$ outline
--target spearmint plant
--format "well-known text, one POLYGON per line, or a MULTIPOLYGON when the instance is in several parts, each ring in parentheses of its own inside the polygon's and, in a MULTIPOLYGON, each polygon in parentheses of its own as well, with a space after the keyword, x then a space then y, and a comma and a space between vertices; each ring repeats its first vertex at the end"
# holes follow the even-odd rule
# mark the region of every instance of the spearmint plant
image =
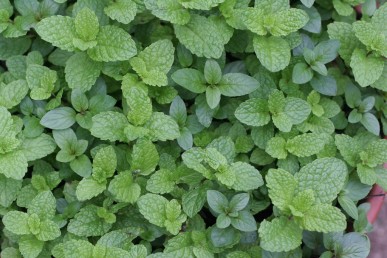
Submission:
POLYGON ((252 258, 287 257, 368 257, 371 245, 366 234, 373 229, 366 216, 371 205, 364 200, 375 183, 387 190, 387 173, 383 166, 387 161, 387 141, 381 138, 387 134, 387 5, 384 1, 366 0, 143 0, 0 0, 0 232, 1 258, 137 257, 141 258, 198 257, 252 258))

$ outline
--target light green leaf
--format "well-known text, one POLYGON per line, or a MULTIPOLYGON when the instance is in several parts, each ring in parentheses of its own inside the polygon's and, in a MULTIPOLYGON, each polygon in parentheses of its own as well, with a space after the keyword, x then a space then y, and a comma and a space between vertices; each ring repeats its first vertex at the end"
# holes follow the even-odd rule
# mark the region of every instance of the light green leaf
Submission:
POLYGON ((206 90, 206 98, 208 106, 212 109, 215 109, 219 104, 221 96, 221 91, 220 93, 219 87, 207 87, 206 90))
POLYGON ((154 171, 159 162, 159 155, 155 145, 149 140, 143 139, 139 139, 135 145, 133 146, 133 150, 131 156, 132 160, 131 165, 131 169, 135 171, 138 170, 141 174, 146 175, 148 175, 154 171))
POLYGON ((66 63, 65 72, 65 77, 66 81, 71 89, 79 89, 83 92, 89 91, 96 81, 100 74, 102 68, 102 64, 92 60, 84 53, 79 52, 75 54, 68 59, 66 63))
POLYGON ((139 208, 140 213, 150 222, 155 225, 162 227, 163 227, 166 220, 167 219, 166 210, 165 210, 168 203, 168 200, 162 196, 148 193, 142 196, 138 199, 137 204, 139 208))
POLYGON ((359 154, 361 150, 361 146, 360 145, 356 140, 349 136, 344 134, 337 134, 339 135, 335 135, 335 143, 341 154, 346 162, 353 167, 357 166, 355 165, 360 161, 360 157, 359 154))
POLYGON ((351 24, 344 22, 334 22, 329 24, 328 25, 328 33, 330 38, 332 39, 336 39, 340 41, 340 47, 338 51, 339 55, 343 58, 346 64, 350 64, 351 60, 351 57, 353 52, 356 48, 361 46, 361 42, 358 39, 353 33, 351 24))
POLYGON ((190 19, 190 14, 188 10, 181 5, 179 1, 173 0, 145 0, 144 2, 147 9, 151 11, 151 13, 162 20, 164 20, 169 21, 174 24, 183 25, 188 23, 190 19))
POLYGON ((135 2, 131 0, 119 0, 112 3, 106 7, 104 9, 105 14, 109 16, 112 19, 124 24, 128 24, 135 18, 137 11, 137 6, 135 2))
POLYGON ((106 111, 108 112, 103 112, 92 117, 92 122, 93 120, 92 126, 90 130, 92 135, 103 140, 115 141, 119 141, 126 142, 126 137, 124 131, 125 127, 129 124, 127 118, 121 113, 110 111, 106 111))
POLYGON ((260 85, 258 81, 252 77, 249 76, 244 74, 238 73, 226 73, 222 78, 218 86, 220 91, 224 96, 233 97, 241 96, 249 94, 257 89, 260 85))
POLYGON ((265 150, 271 157, 279 159, 286 159, 286 158, 288 154, 286 148, 286 141, 284 138, 277 136, 276 137, 270 138, 267 143, 265 150))
POLYGON ((186 68, 178 70, 171 75, 172 79, 178 84, 186 89, 195 93, 201 93, 205 92, 207 86, 206 85, 206 81, 204 76, 200 71, 190 68, 186 68))
POLYGON ((215 7, 219 4, 225 1, 226 0, 190 0, 186 1, 180 1, 182 5, 186 8, 190 9, 205 10, 209 10, 214 7, 215 7))
POLYGON ((122 29, 116 26, 111 25, 107 25, 100 28, 100 30, 96 39, 97 44, 94 48, 88 49, 87 53, 90 57, 92 59, 96 61, 102 61, 106 62, 113 61, 123 61, 127 60, 136 55, 137 51, 135 44, 129 33, 122 29))
POLYGON ((98 181, 93 178, 83 178, 79 183, 76 190, 76 195, 78 200, 81 201, 85 201, 97 196, 103 192, 106 188, 106 181, 98 181))
POLYGON ((283 39, 279 37, 275 37, 273 36, 269 37, 255 36, 253 42, 254 50, 259 60, 265 68, 272 72, 277 72, 284 69, 289 64, 291 55, 289 46, 287 42, 283 39))
POLYGON ((264 182, 260 173, 256 168, 251 165, 247 163, 241 162, 234 162, 228 169, 234 173, 235 173, 235 180, 231 188, 236 190, 239 191, 247 191, 255 189, 263 185, 264 182))
POLYGON ((206 61, 204 68, 204 76, 208 84, 213 85, 215 85, 219 83, 222 77, 222 73, 221 68, 219 65, 215 60, 210 59, 206 61))
POLYGON ((174 178, 173 171, 171 171, 167 169, 161 169, 152 174, 152 175, 148 180, 147 182, 146 189, 150 192, 154 193, 163 194, 171 192, 174 188, 176 183, 176 179, 174 178))
POLYGON ((338 197, 338 201, 342 209, 351 217, 355 220, 359 219, 358 218, 358 210, 353 200, 352 200, 348 197, 344 195, 338 197))
POLYGON ((13 210, 6 213, 3 218, 2 221, 6 229, 17 235, 23 235, 30 234, 30 230, 28 224, 28 214, 18 211, 13 210))
POLYGON ((285 103, 283 111, 293 124, 299 124, 305 121, 308 117, 311 112, 311 108, 310 104, 306 101, 299 98, 289 97, 285 99, 285 103))
POLYGON ((379 136, 380 132, 380 125, 378 120, 374 114, 370 113, 364 113, 360 121, 361 123, 367 130, 375 135, 379 136))
POLYGON ((329 203, 333 201, 337 196, 343 187, 348 173, 346 164, 342 160, 335 158, 321 158, 317 159, 303 167, 301 169, 295 176, 299 183, 297 191, 300 192, 310 189, 314 191, 315 193, 316 202, 321 203, 329 203))
POLYGON ((68 107, 59 107, 48 112, 43 116, 40 122, 41 125, 47 128, 52 129, 60 130, 70 128, 75 122, 75 117, 76 113, 75 112, 72 108, 68 107))
POLYGON ((271 222, 264 220, 260 225, 258 232, 261 240, 260 245, 263 249, 272 252, 286 252, 294 249, 301 245, 302 241, 302 230, 293 220, 289 220, 285 217, 274 218, 271 222))
POLYGON ((28 93, 28 86, 25 80, 17 80, 7 84, 0 83, 0 106, 2 106, 8 109, 12 108, 20 103, 28 93))
POLYGON ((384 60, 378 57, 372 56, 367 56, 366 50, 359 49, 355 49, 352 55, 350 65, 354 74, 355 80, 361 85, 359 86, 365 87, 377 81, 382 74, 384 67, 384 60))
POLYGON ((147 86, 143 83, 139 82, 136 77, 130 74, 128 74, 123 77, 122 85, 121 88, 127 104, 129 109, 127 117, 128 117, 129 122, 137 126, 145 123, 149 119, 152 114, 152 104, 151 100, 148 96, 148 91, 147 86))
POLYGON ((309 20, 309 16, 307 14, 304 10, 294 8, 290 8, 290 9, 277 12, 272 15, 271 19, 273 20, 273 24, 269 24, 272 26, 268 27, 268 31, 274 36, 285 36, 289 34, 298 30, 306 25, 309 20))
POLYGON ((116 200, 122 202, 127 202, 132 203, 136 202, 138 198, 139 198, 141 193, 141 189, 139 185, 138 184, 133 182, 132 172, 128 171, 124 171, 122 172, 121 172, 113 178, 110 183, 108 188, 109 192, 113 195, 116 200))
POLYGON ((387 160, 387 142, 384 138, 379 140, 373 141, 366 146, 360 153, 360 157, 363 163, 364 164, 369 166, 370 167, 375 167, 378 165, 385 163, 387 160))
POLYGON ((89 42, 95 40, 98 34, 99 30, 99 25, 98 18, 93 11, 88 8, 83 8, 83 9, 79 11, 75 17, 74 21, 75 29, 77 36, 82 40, 86 42, 89 42))
POLYGON ((213 58, 219 58, 224 50, 224 46, 229 40, 225 41, 223 37, 221 32, 213 21, 209 19, 199 15, 192 15, 190 20, 187 24, 183 25, 174 25, 175 33, 177 38, 180 42, 182 44, 194 54, 200 57, 213 58))
POLYGON ((132 67, 145 83, 154 86, 166 86, 168 83, 168 79, 166 75, 170 70, 174 60, 174 48, 171 40, 160 40, 153 43, 142 51, 135 57, 130 60, 132 67))
POLYGON ((206 201, 206 192, 204 187, 198 187, 194 189, 192 189, 184 194, 183 193, 182 200, 182 207, 184 212, 191 218, 195 216, 202 208, 206 201))
POLYGON ((333 232, 340 232, 346 229, 347 223, 346 225, 346 220, 345 216, 338 208, 334 207, 330 204, 321 203, 321 204, 316 205, 309 209, 299 221, 304 229, 311 231, 324 232, 324 233, 333 232))
POLYGON ((18 242, 19 246, 20 253, 22 254, 22 257, 31 258, 39 257, 38 256, 42 251, 43 250, 44 242, 37 239, 35 236, 31 235, 25 235, 20 238, 18 242))
POLYGON ((373 26, 373 24, 365 21, 356 21, 353 25, 353 31, 354 31, 357 38, 365 45, 369 48, 384 56, 387 56, 387 51, 385 35, 384 35, 373 26))
POLYGON ((293 176, 293 175, 286 171, 282 169, 270 169, 268 173, 265 178, 267 183, 267 187, 269 188, 269 196, 275 206, 279 208, 280 210, 285 211, 290 204, 291 204, 294 197, 296 188, 298 184, 297 180, 293 176))
POLYGON ((253 126, 262 126, 268 124, 270 120, 270 115, 269 113, 267 101, 262 99, 254 98, 241 103, 235 112, 235 117, 241 122, 248 125, 253 126))
POLYGON ((55 16, 51 16, 42 20, 36 25, 35 29, 36 31, 42 39, 63 50, 70 51, 76 50, 73 44, 73 40, 76 36, 76 31, 75 26, 74 19, 68 16, 63 16, 57 15, 55 16))
POLYGON ((52 191, 43 191, 45 192, 41 192, 33 198, 31 202, 28 206, 28 213, 29 215, 34 214, 38 215, 41 221, 48 220, 52 219, 54 217, 56 210, 56 200, 54 196, 51 192, 52 191))
POLYGON ((298 157, 306 157, 317 154, 318 153, 323 150, 324 146, 328 143, 329 137, 330 136, 325 134, 309 133, 304 133, 290 139, 286 142, 286 147, 287 151, 293 154, 298 157))
POLYGON ((52 137, 46 134, 41 134, 41 135, 35 138, 29 138, 24 140, 21 146, 21 150, 27 160, 28 161, 32 161, 44 158, 45 157, 54 152, 56 148, 56 145, 52 137))
POLYGON ((305 63, 299 63, 294 66, 292 76, 292 81, 297 84, 303 84, 309 82, 313 77, 313 72, 311 68, 305 63))
POLYGON ((5 177, 4 175, 0 174, 0 205, 7 208, 8 207, 16 200, 19 191, 21 190, 22 186, 22 182, 21 180, 17 180, 10 178, 5 177))
POLYGON ((250 211, 239 211, 238 214, 238 216, 234 218, 231 218, 231 225, 235 228, 242 231, 247 232, 256 231, 257 229, 257 223, 254 218, 250 211))
POLYGON ((101 182, 110 177, 112 177, 117 167, 117 157, 114 149, 111 145, 106 147, 100 148, 96 154, 93 161, 93 170, 92 177, 99 182, 101 182))
POLYGON ((37 239, 43 241, 48 241, 53 240, 57 238, 61 235, 61 232, 59 227, 55 222, 48 220, 44 220, 46 221, 42 221, 40 227, 40 232, 37 234, 36 235, 37 239))
POLYGON ((28 162, 22 151, 14 151, 4 154, 0 154, 0 173, 4 175, 8 178, 12 178, 17 180, 21 180, 24 176, 27 171, 28 163, 28 162))
POLYGON ((86 237, 93 236, 100 236, 108 232, 111 227, 111 224, 106 223, 104 219, 99 217, 97 214, 98 207, 94 205, 87 205, 80 210, 69 223, 67 227, 67 231, 78 236, 82 236, 86 237))
POLYGON ((152 140, 153 141, 160 141, 173 140, 179 137, 180 135, 179 127, 175 120, 171 117, 161 112, 154 112, 149 120, 144 126, 145 128, 149 129, 149 133, 152 140))
POLYGON ((207 190, 207 201, 211 209, 217 213, 218 213, 220 214, 225 213, 229 206, 229 202, 227 198, 221 192, 214 190, 207 190))

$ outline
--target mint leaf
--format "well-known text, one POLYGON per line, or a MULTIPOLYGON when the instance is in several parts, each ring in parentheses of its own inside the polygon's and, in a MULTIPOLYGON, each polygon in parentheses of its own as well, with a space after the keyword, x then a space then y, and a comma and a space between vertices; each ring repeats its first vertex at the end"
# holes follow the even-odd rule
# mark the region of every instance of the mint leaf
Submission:
POLYGON ((110 183, 108 188, 109 192, 111 192, 115 199, 121 202, 127 202, 132 203, 136 202, 139 197, 141 193, 141 189, 139 185, 133 181, 132 173, 129 171, 124 171, 122 172, 121 172, 113 178, 110 183))
POLYGON ((309 209, 300 220, 301 225, 304 229, 312 231, 325 232, 325 233, 330 232, 339 232, 345 230, 346 226, 346 222, 345 215, 341 213, 341 212, 338 208, 334 207, 329 204, 318 204, 309 209))
POLYGON ((95 47, 88 49, 87 53, 90 57, 92 59, 96 61, 102 61, 106 62, 113 61, 122 61, 127 60, 137 54, 137 50, 135 44, 133 40, 129 34, 124 30, 116 26, 108 25, 106 26, 100 27, 100 30, 96 39, 97 43, 95 47))
POLYGON ((57 15, 59 16, 51 16, 42 20, 37 24, 35 29, 41 38, 46 41, 49 42, 55 46, 67 51, 74 51, 75 49, 73 44, 73 40, 76 36, 76 32, 74 20, 73 18, 67 16, 63 16, 57 15), (64 38, 63 35, 67 35, 64 38))
POLYGON ((125 127, 129 124, 126 117, 122 113, 110 111, 106 111, 108 112, 103 112, 92 117, 92 122, 93 120, 92 126, 90 131, 92 135, 99 138, 103 140, 117 141, 126 141, 126 137, 124 131, 125 127))
POLYGON ((25 80, 17 80, 6 84, 0 83, 0 106, 2 106, 8 109, 12 108, 20 103, 28 93, 28 86, 25 80))
POLYGON ((180 25, 184 25, 188 23, 190 19, 190 14, 188 10, 182 6, 180 2, 175 0, 163 0, 165 1, 157 0, 145 0, 144 2, 147 9, 151 11, 153 15, 154 15, 162 20, 170 21, 171 23, 180 25))
POLYGON ((259 60, 265 68, 272 72, 277 72, 284 69, 289 64, 291 55, 290 52, 290 48, 287 42, 283 39, 279 37, 273 37, 275 36, 268 37, 254 36, 253 42, 254 50, 259 60))
POLYGON ((168 73, 173 63, 174 59, 174 48, 170 40, 160 40, 155 42, 146 48, 135 57, 130 60, 132 67, 143 80, 147 84, 154 86, 166 86, 168 83, 166 74, 168 73))
POLYGON ((47 128, 52 129, 60 130, 70 128, 75 122, 75 117, 76 113, 75 112, 72 108, 66 107, 60 107, 46 113, 42 118, 40 122, 41 125, 47 128))
POLYGON ((365 51, 360 49, 355 49, 352 55, 350 65, 353 71, 356 81, 363 87, 367 86, 377 81, 377 80, 381 75, 383 71, 384 65, 384 61, 378 57, 372 56, 367 56, 365 51))
POLYGON ((239 191, 247 191, 255 189, 263 185, 263 180, 261 175, 259 171, 254 167, 247 163, 241 162, 236 162, 232 164, 231 165, 229 169, 232 171, 238 171, 238 173, 235 173, 235 180, 231 187, 236 190, 239 191))
POLYGON ((313 155, 319 153, 324 147, 327 144, 329 137, 328 135, 312 133, 304 133, 306 134, 302 134, 290 139, 286 142, 286 147, 287 151, 293 154, 298 157, 305 157, 313 155))
POLYGON ((280 210, 284 210, 292 203, 298 183, 296 179, 288 172, 282 169, 270 169, 266 177, 265 177, 267 184, 268 189, 269 187, 269 196, 275 206, 277 206, 280 210))
POLYGON ((131 165, 131 169, 134 170, 138 170, 141 174, 146 175, 148 175, 154 171, 159 162, 160 157, 155 145, 150 141, 145 139, 139 139, 133 147, 133 150, 131 156, 132 160, 131 165))
POLYGON ((289 220, 285 217, 274 218, 271 222, 264 220, 260 225, 258 232, 261 240, 260 244, 263 249, 272 252, 286 252, 294 249, 301 245, 302 231, 297 224, 293 221, 289 220))
POLYGON ((218 191, 212 190, 208 190, 207 193, 207 201, 212 210, 213 210, 217 213, 222 214, 220 213, 225 213, 226 210, 229 206, 229 202, 227 198, 221 193, 218 191))
POLYGON ((255 79, 252 77, 243 74, 237 73, 229 73, 224 75, 219 83, 218 87, 222 95, 230 97, 235 97, 249 94, 255 90, 259 88, 259 82, 255 79))
POLYGON ((321 203, 328 203, 332 202, 343 187, 347 174, 347 168, 344 162, 336 158, 321 158, 317 159, 303 167, 301 169, 295 176, 299 183, 297 191, 300 192, 310 189, 314 191, 315 193, 316 202, 321 203))
POLYGON ((3 223, 6 229, 17 235, 23 235, 30 234, 30 230, 28 224, 28 214, 18 211, 9 211, 9 212, 5 214, 2 220, 3 223))
POLYGON ((112 19, 124 24, 129 24, 135 17, 137 10, 137 6, 135 2, 131 0, 119 0, 117 1, 112 3, 106 7, 104 8, 104 12, 112 19))
POLYGON ((204 75, 200 72, 194 69, 188 68, 184 68, 186 69, 182 69, 178 70, 172 74, 172 78, 176 83, 190 91, 194 92, 195 93, 201 93, 205 92, 206 88, 206 83, 204 75))
POLYGON ((178 125, 175 120, 169 116, 165 115, 164 113, 158 112, 154 112, 150 118, 150 120, 145 124, 145 128, 149 129, 149 133, 152 140, 154 141, 158 140, 160 141, 173 140, 179 137, 180 135, 179 129, 178 125))

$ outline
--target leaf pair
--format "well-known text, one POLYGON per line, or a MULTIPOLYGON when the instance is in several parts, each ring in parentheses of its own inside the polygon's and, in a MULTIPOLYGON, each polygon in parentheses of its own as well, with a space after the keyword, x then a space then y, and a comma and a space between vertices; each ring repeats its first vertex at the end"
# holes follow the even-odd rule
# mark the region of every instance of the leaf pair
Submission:
POLYGON ((204 74, 197 70, 190 68, 186 68, 178 70, 172 74, 172 79, 181 86, 190 91, 198 94, 205 93, 208 106, 212 109, 214 109, 220 104, 221 95, 232 97, 247 95, 257 89, 259 85, 258 81, 251 77, 241 73, 228 73, 223 75, 219 64, 213 60, 207 60, 204 69, 204 74))
POLYGON ((285 170, 279 169, 270 169, 266 177, 267 185, 269 189, 269 196, 275 206, 281 211, 281 215, 271 221, 264 220, 261 224, 259 230, 261 241, 261 247, 266 250, 273 252, 288 251, 296 248, 301 244, 302 234, 302 230, 316 231, 321 232, 338 232, 346 229, 346 219, 339 209, 330 204, 337 196, 344 184, 348 172, 345 163, 338 159, 334 158, 322 158, 314 161, 306 165, 297 173, 294 176, 285 170), (293 219, 287 217, 291 215, 293 219))

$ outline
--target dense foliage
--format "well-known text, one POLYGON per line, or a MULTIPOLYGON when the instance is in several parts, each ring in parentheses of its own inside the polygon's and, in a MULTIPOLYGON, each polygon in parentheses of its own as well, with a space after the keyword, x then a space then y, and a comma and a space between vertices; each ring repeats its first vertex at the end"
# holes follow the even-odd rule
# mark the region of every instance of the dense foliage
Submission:
POLYGON ((305 0, 297 1, 275 0, 0 0, 0 200, 1 258, 60 257, 134 257, 138 258, 211 257, 244 258, 255 257, 367 257, 370 247, 366 233, 372 229, 366 218, 369 204, 361 202, 376 182, 387 190, 387 174, 382 165, 387 159, 387 141, 380 139, 387 131, 387 25, 387 5, 370 0, 305 0), (356 14, 354 7, 362 3, 362 14, 356 14))

